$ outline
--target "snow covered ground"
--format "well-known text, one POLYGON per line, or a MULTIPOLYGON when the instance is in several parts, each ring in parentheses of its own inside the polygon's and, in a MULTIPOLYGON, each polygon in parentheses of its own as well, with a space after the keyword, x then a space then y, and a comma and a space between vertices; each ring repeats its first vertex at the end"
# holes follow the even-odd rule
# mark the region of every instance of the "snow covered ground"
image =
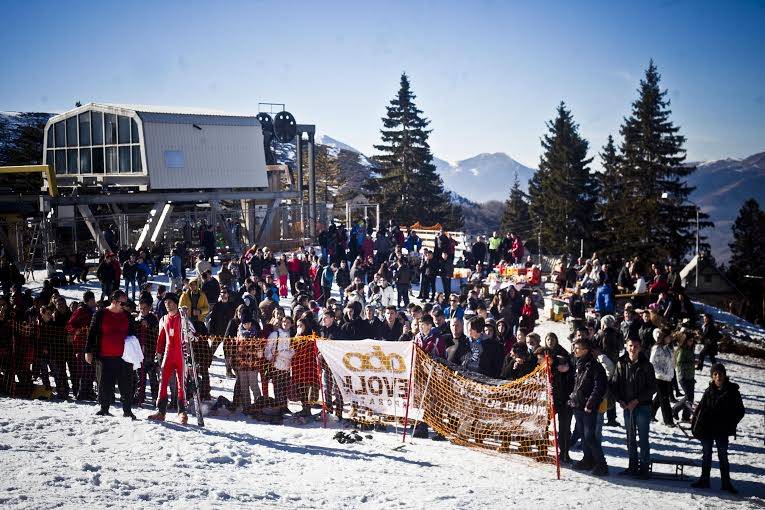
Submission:
MULTIPOLYGON (((318 423, 307 425, 268 425, 240 416, 208 416, 205 428, 145 421, 149 408, 135 410, 141 421, 130 422, 114 407, 115 417, 95 417, 94 405, 0 398, 0 508, 93 508, 109 506, 136 508, 168 507, 217 508, 230 503, 236 507, 313 508, 455 508, 546 507, 637 508, 649 504, 655 508, 760 508, 765 506, 765 450, 763 432, 765 385, 763 361, 722 355, 732 380, 740 385, 747 412, 730 447, 732 478, 741 495, 733 497, 720 493, 716 459, 713 468, 712 490, 691 490, 687 481, 652 480, 638 481, 616 475, 626 464, 624 429, 604 428, 604 447, 612 475, 601 479, 563 468, 561 481, 556 479, 555 468, 513 456, 494 455, 446 443, 417 439, 398 450, 402 437, 392 432, 363 432, 372 436, 359 443, 342 445, 331 439, 340 424, 331 421, 327 430, 318 423)), ((700 442, 687 439, 679 430, 652 424, 652 453, 700 460, 700 442)), ((213 395, 230 393, 234 381, 226 378, 221 358, 217 358, 211 372, 213 395)), ((565 324, 542 321, 538 332, 554 331, 565 340, 565 324)), ((708 367, 697 379, 697 399, 708 384, 708 367)), ((77 299, 85 288, 63 289, 63 296, 77 299)), ((699 468, 690 468, 691 477, 699 476, 699 468)))

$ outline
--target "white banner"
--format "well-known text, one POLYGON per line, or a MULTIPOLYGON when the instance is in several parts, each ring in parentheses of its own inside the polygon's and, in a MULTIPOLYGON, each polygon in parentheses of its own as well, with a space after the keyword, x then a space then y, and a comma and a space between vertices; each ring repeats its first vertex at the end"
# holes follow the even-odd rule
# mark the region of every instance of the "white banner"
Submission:
MULTIPOLYGON (((318 349, 332 372, 334 380, 341 392, 345 403, 355 403, 360 407, 367 408, 378 414, 401 417, 405 415, 413 346, 411 342, 396 342, 369 340, 353 341, 325 341, 317 340, 318 349)), ((416 419, 419 414, 415 409, 419 402, 410 403, 409 419, 416 419)))

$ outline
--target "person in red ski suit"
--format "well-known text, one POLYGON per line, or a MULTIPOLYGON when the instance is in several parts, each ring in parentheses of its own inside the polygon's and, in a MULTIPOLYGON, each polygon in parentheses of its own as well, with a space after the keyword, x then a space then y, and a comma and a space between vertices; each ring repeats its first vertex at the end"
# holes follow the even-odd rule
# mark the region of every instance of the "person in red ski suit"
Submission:
POLYGON ((162 360, 161 367, 161 373, 158 402, 157 403, 158 411, 148 419, 161 421, 166 418, 168 385, 173 375, 177 377, 179 422, 186 424, 188 419, 185 406, 186 402, 184 384, 185 364, 182 341, 182 320, 178 308, 179 297, 173 293, 165 293, 164 302, 168 313, 160 319, 156 350, 156 358, 162 360))

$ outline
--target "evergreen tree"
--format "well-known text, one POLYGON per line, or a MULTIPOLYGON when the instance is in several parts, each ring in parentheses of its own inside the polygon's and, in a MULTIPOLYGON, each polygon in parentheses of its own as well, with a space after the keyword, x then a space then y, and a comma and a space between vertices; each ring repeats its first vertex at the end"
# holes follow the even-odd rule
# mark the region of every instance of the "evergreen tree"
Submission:
MULTIPOLYGON (((29 113, 23 113, 19 115, 19 120, 22 125, 15 131, 11 131, 5 123, 0 124, 0 132, 9 133, 11 138, 5 146, 0 149, 0 166, 15 166, 42 164, 44 130, 48 115, 29 113)), ((0 176, 0 186, 8 188, 14 193, 39 193, 43 183, 41 174, 34 173, 32 174, 9 174, 0 176)))
POLYGON ((543 249, 552 253, 569 253, 578 252, 581 239, 590 247, 596 225, 592 218, 597 194, 597 183, 589 168, 592 158, 587 157, 589 142, 580 136, 578 126, 563 101, 557 108, 557 115, 555 119, 546 123, 548 131, 542 138, 543 153, 540 160, 539 168, 534 174, 529 184, 530 210, 531 216, 536 225, 540 225, 543 249))
MULTIPOLYGON (((670 119, 671 112, 666 90, 659 88, 660 76, 652 59, 638 90, 639 97, 632 105, 631 115, 625 119, 620 131, 623 138, 620 162, 621 189, 615 206, 618 211, 617 228, 623 249, 628 253, 640 255, 649 260, 669 259, 676 264, 682 262, 686 255, 695 245, 696 228, 695 217, 696 213, 695 206, 686 201, 695 188, 688 185, 686 178, 696 170, 694 166, 685 164, 685 139, 670 119)), ((701 228, 714 225, 708 221, 708 215, 701 213, 701 228)))
POLYGON ((742 206, 732 227, 733 241, 729 246, 731 250, 730 271, 737 281, 741 281, 746 274, 765 277, 765 214, 760 207, 757 201, 749 198, 742 206))
POLYGON ((613 137, 609 134, 606 144, 599 155, 601 160, 602 171, 596 174, 599 192, 595 213, 599 221, 600 229, 596 232, 597 250, 606 254, 616 254, 623 255, 620 251, 620 239, 622 219, 619 214, 618 201, 621 191, 620 158, 613 137))
POLYGON ((400 82, 400 88, 396 97, 390 101, 381 131, 382 143, 374 147, 381 153, 374 158, 380 164, 379 175, 367 189, 374 191, 373 199, 380 204, 382 216, 400 224, 409 224, 419 221, 427 226, 439 222, 448 228, 459 227, 451 223, 461 218, 445 192, 442 181, 436 170, 428 142, 430 132, 427 128, 430 122, 416 106, 408 77, 403 72, 400 82))
POLYGON ((531 217, 529 213, 529 207, 526 201, 524 192, 521 190, 517 172, 515 172, 514 183, 512 187, 508 198, 505 203, 505 206, 501 221, 500 229, 503 233, 512 231, 520 233, 524 237, 528 237, 529 232, 537 232, 532 226, 531 217))

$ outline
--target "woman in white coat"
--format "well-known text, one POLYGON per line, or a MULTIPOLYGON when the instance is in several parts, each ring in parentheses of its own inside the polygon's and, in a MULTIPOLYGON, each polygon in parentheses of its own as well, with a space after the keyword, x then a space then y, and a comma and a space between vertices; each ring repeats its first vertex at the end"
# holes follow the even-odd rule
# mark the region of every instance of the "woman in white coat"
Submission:
POLYGON ((665 425, 670 427, 674 427, 670 398, 672 387, 672 381, 674 374, 674 352, 671 344, 673 340, 672 335, 670 330, 656 328, 653 333, 656 343, 651 350, 650 361, 654 368, 657 385, 657 393, 653 400, 652 409, 653 422, 657 420, 655 418, 657 410, 661 407, 663 420, 665 425))

